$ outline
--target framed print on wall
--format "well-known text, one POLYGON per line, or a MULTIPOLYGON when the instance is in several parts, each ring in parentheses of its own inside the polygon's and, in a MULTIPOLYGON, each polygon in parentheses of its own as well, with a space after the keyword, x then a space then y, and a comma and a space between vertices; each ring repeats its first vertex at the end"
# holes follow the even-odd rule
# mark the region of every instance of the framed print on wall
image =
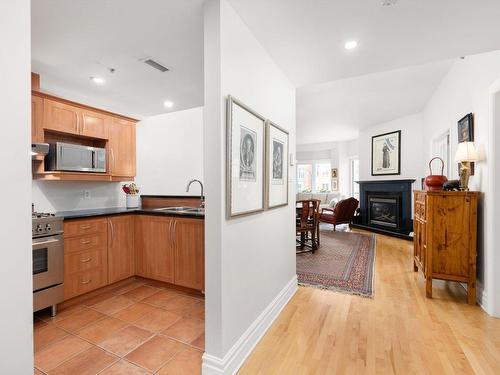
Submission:
POLYGON ((474 141, 474 132, 473 115, 474 114, 470 113, 468 114, 458 121, 458 141, 459 143, 467 141, 471 141, 470 142, 474 141))
POLYGON ((266 208, 274 208, 284 206, 288 204, 288 173, 289 135, 287 131, 270 121, 267 121, 266 132, 266 174, 267 178, 266 185, 266 208))
POLYGON ((378 135, 372 137, 372 160, 371 164, 372 168, 372 176, 383 175, 399 175, 401 170, 401 130, 378 135))
POLYGON ((257 113, 233 97, 227 96, 227 106, 226 159, 227 163, 226 172, 226 214, 227 218, 231 218, 258 212, 264 211, 265 151, 265 119, 257 113))
MULTIPOLYGON (((457 131, 458 135, 458 143, 465 142, 474 142, 474 122, 473 113, 469 113, 459 120, 457 125, 458 129, 457 131)), ((475 173, 475 162, 469 162, 470 174, 472 177, 475 173)), ((459 174, 460 176, 461 167, 460 162, 458 165, 459 174)))

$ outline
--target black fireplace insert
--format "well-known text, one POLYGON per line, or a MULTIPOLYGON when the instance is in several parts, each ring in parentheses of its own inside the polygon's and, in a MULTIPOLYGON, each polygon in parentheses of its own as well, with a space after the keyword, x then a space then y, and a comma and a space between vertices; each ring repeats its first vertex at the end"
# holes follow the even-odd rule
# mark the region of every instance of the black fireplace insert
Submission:
POLYGON ((368 211, 369 219, 368 217, 369 224, 398 230, 401 225, 400 220, 400 210, 401 212, 400 201, 401 201, 399 196, 388 196, 370 195, 368 198, 368 211))

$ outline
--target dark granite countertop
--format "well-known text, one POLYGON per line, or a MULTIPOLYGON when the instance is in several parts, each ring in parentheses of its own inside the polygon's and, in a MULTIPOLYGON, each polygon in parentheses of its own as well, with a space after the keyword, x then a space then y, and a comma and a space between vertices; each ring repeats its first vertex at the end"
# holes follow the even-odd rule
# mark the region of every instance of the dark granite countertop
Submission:
POLYGON ((204 219, 204 213, 200 213, 168 212, 151 209, 133 208, 119 207, 115 207, 113 208, 109 208, 89 209, 81 210, 61 211, 56 213, 56 216, 63 217, 67 220, 71 219, 84 218, 103 216, 127 214, 135 214, 150 215, 167 216, 186 217, 193 218, 204 219))

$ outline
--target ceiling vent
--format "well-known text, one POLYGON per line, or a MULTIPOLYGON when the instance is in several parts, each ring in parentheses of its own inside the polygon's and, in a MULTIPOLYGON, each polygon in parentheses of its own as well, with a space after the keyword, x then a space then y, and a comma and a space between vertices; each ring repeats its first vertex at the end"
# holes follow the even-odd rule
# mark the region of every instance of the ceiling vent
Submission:
POLYGON ((382 0, 381 3, 382 6, 387 7, 388 7, 396 5, 397 1, 398 0, 382 0))
POLYGON ((170 71, 169 70, 169 69, 161 64, 151 59, 147 59, 143 62, 154 68, 162 72, 170 71))

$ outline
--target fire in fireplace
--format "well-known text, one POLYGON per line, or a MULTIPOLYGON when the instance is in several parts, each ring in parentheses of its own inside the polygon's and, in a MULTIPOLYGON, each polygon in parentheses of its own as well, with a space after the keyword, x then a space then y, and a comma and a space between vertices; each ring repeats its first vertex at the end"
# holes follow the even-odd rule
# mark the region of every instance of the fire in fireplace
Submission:
POLYGON ((397 197, 385 197, 369 196, 368 202, 369 204, 368 210, 369 216, 369 223, 372 225, 380 226, 389 228, 398 229, 399 225, 399 201, 397 197))

